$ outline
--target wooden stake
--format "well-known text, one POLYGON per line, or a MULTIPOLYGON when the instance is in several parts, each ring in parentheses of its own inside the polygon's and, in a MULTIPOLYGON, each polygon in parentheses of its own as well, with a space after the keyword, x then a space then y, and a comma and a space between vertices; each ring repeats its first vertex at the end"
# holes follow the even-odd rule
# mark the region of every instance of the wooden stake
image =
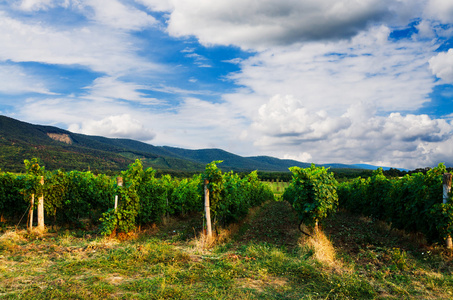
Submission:
POLYGON ((205 180, 204 183, 204 190, 205 204, 205 208, 207 227, 207 234, 208 238, 212 238, 212 229, 211 224, 210 209, 209 194, 208 183, 209 185, 209 180, 205 180))
POLYGON ((314 235, 317 236, 319 231, 319 229, 318 220, 316 219, 314 227, 314 235))
MULTIPOLYGON (((118 187, 122 187, 123 183, 123 181, 122 177, 117 177, 117 183, 118 187)), ((118 195, 115 195, 115 200, 114 209, 117 210, 118 202, 118 195)))
MULTIPOLYGON (((443 176, 443 201, 444 205, 448 201, 450 192, 451 192, 452 174, 448 173, 444 173, 443 176)), ((448 249, 452 249, 453 247, 452 237, 449 234, 446 239, 446 246, 448 249)))
POLYGON ((29 222, 28 231, 31 232, 33 228, 33 215, 34 199, 35 195, 33 193, 31 196, 31 202, 29 212, 29 222))
MULTIPOLYGON (((38 215, 38 225, 37 227, 39 232, 44 232, 44 200, 43 193, 38 199, 38 207, 37 211, 38 215)), ((42 175, 41 178, 40 184, 43 185, 44 185, 44 178, 42 175)))

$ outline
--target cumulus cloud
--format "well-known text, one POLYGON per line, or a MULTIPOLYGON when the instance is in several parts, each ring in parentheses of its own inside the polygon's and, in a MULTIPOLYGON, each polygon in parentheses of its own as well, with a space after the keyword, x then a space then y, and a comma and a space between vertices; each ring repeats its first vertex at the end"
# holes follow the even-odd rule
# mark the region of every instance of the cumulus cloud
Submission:
MULTIPOLYGON (((433 74, 446 83, 453 83, 453 51, 435 53, 439 43, 435 38, 452 36, 451 27, 441 23, 452 22, 452 1, 430 0, 368 0, 360 1, 338 0, 265 0, 261 1, 243 0, 196 1, 192 0, 111 0, 107 10, 102 0, 9 0, 11 7, 0 4, 4 11, 0 13, 0 61, 10 61, 9 69, 0 67, 1 92, 10 94, 26 92, 51 94, 45 82, 12 65, 16 62, 32 62, 82 67, 102 74, 92 74, 96 79, 82 91, 78 90, 72 95, 28 99, 26 103, 15 103, 18 117, 41 124, 67 124, 71 130, 88 134, 139 139, 159 144, 193 148, 219 147, 242 155, 262 154, 313 162, 371 163, 411 168, 436 164, 441 158, 448 162, 453 155, 452 123, 425 115, 417 115, 417 110, 427 104, 436 83, 433 74), (227 95, 211 90, 192 91, 174 81, 145 81, 145 77, 135 77, 163 70, 160 66, 151 63, 143 45, 149 43, 135 32, 167 25, 166 33, 176 37, 194 37, 204 45, 234 45, 250 51, 245 58, 224 58, 223 62, 234 63, 240 69, 226 77, 238 87, 227 95), (64 8, 78 20, 60 26, 42 15, 64 8), (410 21, 420 17, 416 31, 408 38, 388 38, 394 28, 404 29, 410 21), (161 103, 147 96, 147 91, 169 94, 177 105, 142 105, 161 103), (198 95, 205 99, 217 96, 217 103, 201 100, 198 95), (153 16, 159 16, 168 22, 159 24, 153 16)), ((200 51, 199 45, 180 44, 178 56, 201 67, 216 67, 215 54, 200 51)), ((193 73, 183 83, 198 81, 193 73)))
POLYGON ((139 140, 151 140, 156 136, 151 130, 146 128, 141 122, 133 118, 128 114, 110 116, 100 120, 94 120, 84 121, 81 125, 73 124, 69 126, 69 131, 78 132, 89 135, 95 135, 118 138, 127 138, 139 140))
POLYGON ((287 97, 273 98, 259 109, 260 113, 254 122, 249 133, 250 137, 256 137, 255 143, 267 152, 279 153, 279 157, 296 159, 304 161, 311 160, 318 163, 336 162, 340 161, 350 163, 381 163, 394 166, 417 167, 422 162, 431 165, 435 162, 434 156, 441 154, 435 149, 435 145, 439 148, 446 144, 451 144, 453 133, 453 126, 442 119, 433 119, 425 115, 418 115, 408 114, 404 116, 399 113, 392 113, 386 116, 376 116, 374 111, 364 103, 359 103, 350 107, 346 113, 337 119, 306 109, 300 101, 296 101, 293 97, 287 97), (282 115, 287 117, 282 121, 282 115))
POLYGON ((350 122, 345 118, 340 117, 336 118, 329 117, 324 111, 310 112, 301 104, 303 103, 290 96, 283 97, 278 95, 271 98, 268 103, 261 106, 259 110, 259 118, 251 125, 255 129, 264 132, 269 136, 280 137, 286 139, 290 138, 299 141, 313 141, 327 138, 329 134, 346 128, 350 126, 350 122))
POLYGON ((442 79, 447 83, 453 83, 453 49, 450 49, 446 52, 442 52, 433 57, 429 60, 429 64, 431 71, 432 69, 433 74, 442 79))
POLYGON ((425 13, 426 17, 438 20, 444 23, 449 23, 453 22, 453 2, 448 0, 428 0, 426 7, 425 13))
POLYGON ((241 111, 227 103, 213 103, 192 97, 186 97, 177 107, 170 111, 154 114, 153 117, 155 123, 154 128, 158 134, 154 140, 156 144, 169 145, 194 149, 207 148, 220 148, 240 154, 248 154, 252 149, 252 140, 239 140, 240 135, 249 122, 246 118, 244 118, 241 111))
POLYGON ((396 10, 400 10, 402 5, 407 5, 406 1, 374 0, 357 1, 339 0, 311 0, 305 1, 283 0, 266 0, 262 1, 242 0, 201 1, 195 0, 174 0, 168 24, 168 32, 174 36, 196 36, 202 44, 236 45, 246 49, 260 49, 275 45, 286 45, 305 41, 339 39, 352 37, 372 24, 390 18, 396 10))
POLYGON ((326 43, 311 43, 303 45, 267 50, 241 62, 241 71, 230 75, 229 78, 245 88, 234 94, 226 95, 227 101, 233 102, 251 115, 258 113, 252 108, 261 106, 263 102, 279 94, 292 95, 311 111, 325 110, 329 115, 340 116, 353 104, 364 101, 375 105, 378 111, 391 112, 401 110, 415 111, 428 101, 434 84, 434 80, 427 63, 435 48, 428 42, 414 42, 404 41, 392 42, 388 40, 389 31, 387 27, 380 26, 358 35, 351 40, 326 43))

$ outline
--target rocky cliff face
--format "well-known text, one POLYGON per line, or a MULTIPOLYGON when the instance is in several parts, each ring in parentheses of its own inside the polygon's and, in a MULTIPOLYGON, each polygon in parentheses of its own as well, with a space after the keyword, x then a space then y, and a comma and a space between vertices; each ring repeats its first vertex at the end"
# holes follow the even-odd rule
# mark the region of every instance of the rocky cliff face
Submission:
POLYGON ((53 139, 57 141, 59 141, 68 144, 72 144, 72 140, 68 134, 61 134, 51 133, 47 133, 48 136, 53 139))

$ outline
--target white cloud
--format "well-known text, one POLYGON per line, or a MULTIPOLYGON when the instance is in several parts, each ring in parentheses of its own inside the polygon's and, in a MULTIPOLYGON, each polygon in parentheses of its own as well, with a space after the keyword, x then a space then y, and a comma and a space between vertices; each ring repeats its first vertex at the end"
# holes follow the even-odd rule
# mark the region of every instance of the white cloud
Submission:
MULTIPOLYGON (((297 100, 291 96, 282 97, 278 95, 271 98, 268 103, 261 106, 259 110, 259 115, 256 121, 252 124, 252 128, 264 132, 266 136, 281 137, 283 140, 294 139, 298 141, 307 140, 311 141, 325 139, 332 133, 349 127, 350 123, 348 119, 340 117, 328 117, 324 111, 310 112, 303 106, 302 102, 297 100)), ((258 145, 261 142, 257 141, 258 145)))
POLYGON ((35 76, 29 74, 22 68, 17 66, 11 65, 0 64, 0 93, 11 94, 36 93, 49 95, 54 94, 46 87, 46 83, 39 78, 35 76))
POLYGON ((432 70, 433 74, 442 79, 447 83, 453 83, 453 49, 450 49, 446 52, 442 52, 433 57, 429 61, 430 69, 432 70))
POLYGON ((193 53, 193 51, 191 51, 186 48, 186 49, 180 52, 187 53, 184 57, 191 58, 194 60, 194 64, 200 67, 208 68, 213 67, 208 63, 208 59, 205 57, 196 53, 193 53))
POLYGON ((351 105, 360 102, 373 103, 379 112, 390 112, 402 110, 413 111, 418 109, 427 101, 434 85, 434 79, 428 67, 428 61, 434 51, 434 47, 428 42, 401 41, 391 42, 387 40, 389 32, 387 27, 380 26, 358 35, 351 40, 325 43, 312 43, 264 51, 240 63, 241 71, 229 75, 231 79, 244 88, 223 98, 243 108, 246 115, 251 117, 257 114, 255 107, 259 107, 276 95, 292 95, 310 111, 326 111, 329 116, 342 116, 351 105))
POLYGON ((32 11, 37 10, 46 9, 52 6, 54 6, 53 5, 55 1, 53 0, 22 0, 20 4, 19 3, 19 8, 26 11, 32 11))
POLYGON ((163 12, 167 12, 171 11, 174 7, 172 3, 172 0, 135 0, 135 2, 140 3, 144 5, 149 9, 153 11, 163 12))
MULTIPOLYGON (((255 142, 263 151, 276 154, 280 157, 322 163, 336 162, 353 163, 370 163, 412 168, 437 164, 436 159, 443 153, 439 150, 446 144, 450 145, 453 138, 453 126, 442 119, 433 119, 425 115, 417 115, 409 114, 404 116, 399 113, 392 113, 387 116, 376 116, 374 110, 363 103, 351 106, 345 114, 338 118, 331 117, 306 109, 301 102, 291 97, 275 97, 260 108, 260 114, 255 121, 248 134, 249 138, 255 137, 255 142)), ((449 157, 448 162, 453 162, 449 157)))
POLYGON ((59 124, 67 124, 79 122, 85 118, 97 118, 92 114, 96 111, 108 112, 111 111, 112 107, 108 107, 103 110, 101 110, 99 106, 89 101, 82 101, 79 99, 71 97, 60 97, 56 98, 47 98, 43 99, 35 98, 28 98, 23 101, 18 101, 11 104, 16 106, 16 113, 19 119, 36 124, 48 125, 59 124))
POLYGON ((55 29, 38 23, 26 23, 9 17, 4 13, 0 12, 0 56, 0 60, 9 60, 17 62, 31 61, 50 64, 79 65, 86 66, 97 72, 104 72, 108 74, 117 74, 129 71, 156 70, 160 67, 137 56, 131 38, 113 30, 107 32, 105 28, 89 27, 83 27, 66 30, 55 29))
POLYGON ((246 49, 262 49, 274 45, 286 45, 304 41, 350 38, 376 22, 391 18, 396 12, 404 9, 408 1, 374 0, 353 1, 345 0, 309 0, 305 1, 283 0, 266 0, 262 1, 238 0, 201 1, 197 0, 174 0, 170 18, 168 22, 168 32, 174 36, 196 36, 202 44, 236 45, 246 49))
POLYGON ((90 92, 84 98, 103 101, 109 101, 121 99, 144 104, 156 104, 162 102, 154 98, 150 98, 146 96, 147 95, 138 90, 148 90, 148 87, 129 82, 124 82, 114 77, 102 77, 95 79, 92 85, 85 88, 90 92))
MULTIPOLYGON (((433 74, 447 83, 453 83, 453 52, 436 53, 438 36, 449 37, 452 29, 440 22, 452 22, 451 1, 427 0, 307 0, 303 1, 287 0, 220 0, 216 1, 168 0, 103 1, 99 0, 24 0, 11 2, 16 5, 0 13, 0 61, 29 62, 80 66, 101 73, 83 92, 74 91, 79 97, 72 96, 44 99, 28 99, 27 103, 13 103, 22 119, 44 124, 55 123, 68 125, 71 130, 89 134, 150 140, 157 144, 194 148, 218 147, 243 155, 263 154, 314 162, 372 163, 410 168, 436 164, 439 159, 451 160, 453 149, 452 124, 424 115, 416 115, 416 111, 427 103, 436 83, 433 74), (233 45, 252 50, 248 59, 225 59, 241 68, 227 77, 239 87, 233 93, 222 96, 222 103, 213 103, 188 96, 220 96, 219 92, 210 90, 189 90, 170 80, 149 81, 144 86, 145 74, 162 72, 163 68, 151 63, 143 45, 147 44, 142 35, 130 32, 162 26, 150 15, 141 10, 144 6, 168 21, 167 33, 177 37, 193 36, 205 45, 233 45), (420 32, 407 39, 389 40, 390 28, 404 28, 409 21, 420 16, 424 17, 417 26, 420 32), (74 13, 80 22, 72 21, 61 27, 51 23, 51 12, 56 6, 68 9, 65 13, 74 13), (159 103, 157 99, 147 98, 147 90, 171 94, 178 106, 142 105, 159 103), (48 11, 50 17, 42 17, 48 11)), ((51 93, 45 82, 19 68, 3 69, 0 63, 0 91, 9 94, 26 92, 51 93)), ((182 53, 200 67, 215 66, 211 55, 201 56, 191 44, 179 44, 182 53)), ((201 84, 191 73, 184 81, 201 84)), ((160 41, 156 40, 156 50, 160 41)))
POLYGON ((285 159, 289 159, 298 161, 303 162, 311 162, 312 158, 312 155, 306 152, 303 152, 296 155, 291 155, 287 154, 282 157, 285 159))
POLYGON ((444 23, 452 23, 453 21, 453 2, 449 0, 428 0, 426 7, 425 14, 427 17, 438 20, 444 23))
POLYGON ((99 24, 101 24, 118 29, 127 30, 138 30, 156 25, 157 21, 145 12, 135 8, 133 6, 124 4, 120 1, 116 0, 110 0, 106 2, 103 0, 41 0, 23 0, 16 4, 16 7, 25 11, 33 11, 46 10, 59 6, 68 9, 70 8, 77 12, 84 14, 87 18, 99 24))
POLYGON ((251 150, 251 141, 239 141, 240 134, 248 123, 237 108, 233 107, 226 103, 213 103, 195 98, 185 98, 183 102, 171 112, 154 114, 153 117, 155 124, 153 127, 157 133, 154 141, 156 144, 176 146, 194 149, 207 148, 220 148, 240 154, 248 154, 251 150))
POLYGON ((155 110, 153 106, 143 107, 136 107, 127 102, 105 102, 84 98, 67 97, 63 98, 41 99, 31 98, 25 103, 14 103, 17 107, 16 118, 37 124, 57 125, 63 128, 62 124, 66 124, 66 128, 72 131, 85 134, 136 139, 147 142, 151 142, 156 145, 166 145, 196 149, 213 147, 227 149, 236 153, 248 154, 253 149, 250 141, 238 142, 238 137, 247 123, 239 111, 225 103, 221 104, 216 104, 194 98, 186 98, 175 108, 162 111, 155 110))
POLYGON ((141 122, 133 118, 128 114, 121 115, 116 115, 107 117, 101 120, 92 120, 83 122, 81 126, 77 124, 73 124, 69 126, 69 131, 77 132, 89 135, 95 135, 118 138, 126 138, 140 140, 150 140, 154 138, 155 134, 144 126, 141 122))
MULTIPOLYGON (((98 22, 115 28, 129 30, 138 30, 153 26, 157 21, 152 17, 144 12, 130 6, 127 6, 116 0, 109 0, 107 3, 103 0, 88 0, 83 3, 94 11, 94 15, 91 17, 98 22)), ((87 16, 90 16, 89 12, 87 16)))
POLYGON ((194 95, 208 95, 213 96, 211 95, 215 95, 218 93, 208 90, 189 90, 176 87, 163 85, 162 84, 158 86, 149 87, 149 89, 154 91, 171 94, 180 94, 181 96, 194 95))

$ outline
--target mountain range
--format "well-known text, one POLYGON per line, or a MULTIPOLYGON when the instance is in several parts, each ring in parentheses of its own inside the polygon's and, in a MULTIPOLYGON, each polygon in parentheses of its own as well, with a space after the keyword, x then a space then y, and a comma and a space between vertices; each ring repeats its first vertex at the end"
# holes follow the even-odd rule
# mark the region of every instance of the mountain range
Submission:
MULTIPOLYGON (((155 146, 135 140, 92 136, 75 133, 56 127, 30 124, 5 116, 0 116, 0 169, 4 171, 19 172, 24 170, 23 160, 38 157, 47 170, 63 169, 68 170, 96 170, 100 172, 125 170, 129 164, 138 158, 142 160, 144 167, 150 167, 162 171, 185 172, 198 172, 204 170, 206 164, 216 160, 224 161, 218 166, 225 171, 247 172, 252 170, 286 172, 290 166, 308 167, 312 164, 292 160, 263 156, 244 157, 219 149, 209 149, 193 150, 164 146, 155 146)), ((322 166, 336 168, 361 169, 378 168, 370 165, 362 166, 339 164, 326 164, 322 166)))

